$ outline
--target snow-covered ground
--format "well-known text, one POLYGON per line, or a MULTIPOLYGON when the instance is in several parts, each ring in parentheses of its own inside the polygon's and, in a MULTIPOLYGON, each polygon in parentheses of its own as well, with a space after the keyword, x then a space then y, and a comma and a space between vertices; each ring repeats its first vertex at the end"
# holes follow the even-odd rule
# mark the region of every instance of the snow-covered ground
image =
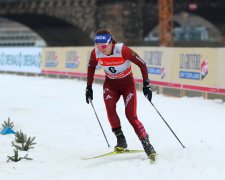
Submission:
MULTIPOLYGON (((24 160, 17 162, 11 162, 7 163, 7 156, 13 156, 13 148, 10 141, 14 140, 14 135, 0 135, 0 179, 9 180, 48 180, 52 179, 57 180, 113 180, 120 179, 135 180, 139 179, 148 180, 221 180, 225 178, 225 104, 220 100, 205 100, 201 98, 180 98, 166 97, 162 95, 153 94, 153 102, 157 108, 186 147, 184 150, 149 102, 144 97, 142 92, 138 92, 138 116, 144 125, 150 136, 150 139, 158 154, 157 160, 155 164, 150 164, 144 153, 121 155, 90 160, 82 160, 82 157, 89 157, 112 151, 116 141, 108 123, 102 96, 102 85, 96 84, 93 85, 94 93, 94 98, 93 102, 98 115, 110 144, 112 148, 108 148, 99 126, 91 105, 87 105, 85 101, 85 82, 72 79, 53 79, 42 77, 30 77, 11 75, 6 75, 0 74, 0 126, 9 117, 14 123, 14 130, 17 131, 21 130, 29 136, 36 137, 36 143, 35 148, 28 151, 29 157, 33 158, 33 161, 24 160)), ((142 146, 124 115, 124 106, 121 98, 118 105, 118 113, 121 118, 123 130, 126 136, 128 143, 129 149, 142 149, 142 146)), ((27 154, 22 151, 21 156, 27 154)))

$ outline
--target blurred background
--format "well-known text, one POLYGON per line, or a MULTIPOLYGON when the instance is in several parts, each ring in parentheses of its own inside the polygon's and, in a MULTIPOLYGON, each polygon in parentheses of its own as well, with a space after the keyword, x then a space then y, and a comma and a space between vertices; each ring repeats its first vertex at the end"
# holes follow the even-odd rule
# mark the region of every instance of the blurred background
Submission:
POLYGON ((95 32, 98 28, 107 28, 111 30, 116 40, 134 46, 163 46, 186 47, 225 47, 225 0, 0 0, 0 47, 23 46, 34 46, 38 47, 59 46, 86 46, 93 45, 93 39, 95 32))
MULTIPOLYGON (((94 38, 96 30, 100 28, 107 28, 112 32, 114 39, 129 46, 146 62, 149 76, 153 89, 160 93, 175 96, 200 96, 213 99, 217 98, 225 100, 225 63, 224 59, 225 55, 225 0, 0 0, 0 73, 9 73, 39 75, 59 77, 68 77, 86 80, 86 70, 91 51, 94 45, 94 38)), ((142 86, 142 81, 140 72, 134 65, 133 74, 139 90, 142 86)), ((104 71, 98 67, 95 73, 95 82, 102 82, 105 77, 104 71)))

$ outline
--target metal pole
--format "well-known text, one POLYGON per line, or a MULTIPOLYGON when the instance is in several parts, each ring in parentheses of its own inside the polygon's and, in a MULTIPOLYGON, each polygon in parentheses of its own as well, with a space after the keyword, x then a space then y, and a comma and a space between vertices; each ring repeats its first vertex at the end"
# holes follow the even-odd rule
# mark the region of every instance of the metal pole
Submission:
POLYGON ((151 101, 150 102, 154 108, 160 116, 170 130, 179 142, 182 146, 184 149, 185 147, 181 142, 174 132, 169 125, 165 120, 157 109, 151 101))
POLYGON ((100 127, 104 136, 108 146, 109 148, 110 146, 107 139, 101 124, 96 112, 95 108, 94 107, 91 99, 89 99, 92 107, 96 116, 97 119, 100 127))

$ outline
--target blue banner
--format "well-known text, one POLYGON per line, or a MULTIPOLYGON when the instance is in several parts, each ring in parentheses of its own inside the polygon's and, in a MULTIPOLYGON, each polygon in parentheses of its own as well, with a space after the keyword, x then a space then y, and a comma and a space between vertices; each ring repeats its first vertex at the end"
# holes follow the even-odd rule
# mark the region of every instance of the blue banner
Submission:
POLYGON ((161 72, 161 68, 148 67, 148 73, 153 74, 159 74, 160 76, 161 72))
POLYGON ((180 71, 179 74, 179 78, 185 79, 200 80, 200 73, 198 72, 194 72, 184 71, 180 71))

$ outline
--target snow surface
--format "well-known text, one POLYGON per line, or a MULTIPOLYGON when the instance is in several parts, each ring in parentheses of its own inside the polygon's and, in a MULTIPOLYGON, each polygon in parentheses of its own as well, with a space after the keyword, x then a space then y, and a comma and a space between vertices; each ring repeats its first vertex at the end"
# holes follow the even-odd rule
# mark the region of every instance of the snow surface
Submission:
MULTIPOLYGON (((57 180, 111 180, 120 179, 135 180, 139 179, 164 180, 221 180, 225 178, 225 105, 221 100, 205 100, 201 98, 190 98, 186 97, 180 98, 168 97, 161 95, 153 94, 153 102, 157 108, 185 146, 184 150, 149 102, 144 97, 142 92, 138 92, 138 116, 144 125, 150 136, 150 139, 158 154, 157 160, 155 164, 150 164, 144 153, 121 155, 90 160, 82 160, 82 157, 89 157, 112 151, 116 141, 114 135, 111 131, 108 121, 102 96, 102 85, 98 84, 93 84, 94 96, 94 105, 107 137, 111 146, 112 147, 108 148, 91 106, 86 104, 84 95, 86 83, 82 81, 71 79, 54 79, 43 77, 30 77, 0 74, 0 81, 1 86, 0 93, 0 124, 7 120, 8 116, 14 123, 14 130, 17 131, 21 130, 29 136, 36 137, 36 147, 28 152, 19 152, 22 157, 27 153, 33 159, 32 161, 24 160, 17 162, 11 162, 7 163, 7 156, 12 156, 14 153, 11 144, 15 137, 14 135, 0 135, 0 179, 9 180, 48 180, 52 179, 57 180)), ((118 104, 118 114, 120 115, 123 129, 130 149, 142 149, 141 144, 124 115, 124 106, 121 98, 118 104)))

